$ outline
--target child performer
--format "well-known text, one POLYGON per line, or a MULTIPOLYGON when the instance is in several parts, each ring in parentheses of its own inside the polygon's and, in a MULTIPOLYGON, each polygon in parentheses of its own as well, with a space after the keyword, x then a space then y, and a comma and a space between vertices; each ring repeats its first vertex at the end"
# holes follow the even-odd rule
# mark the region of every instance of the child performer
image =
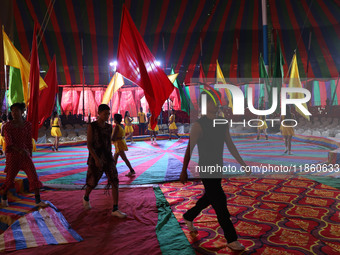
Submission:
POLYGON ((151 128, 151 126, 150 119, 151 115, 150 113, 148 120, 149 124, 148 125, 148 130, 150 134, 151 144, 156 143, 157 135, 158 130, 159 132, 159 128, 157 124, 156 125, 154 129, 151 128))
POLYGON ((1 116, 0 131, 0 145, 2 148, 0 151, 0 155, 3 155, 4 151, 5 153, 6 148, 5 137, 4 139, 3 128, 4 126, 7 122, 7 116, 8 115, 4 114, 1 116))
MULTIPOLYGON (((294 128, 287 125, 293 125, 293 122, 284 121, 286 122, 284 123, 286 126, 286 127, 281 124, 280 128, 281 134, 283 135, 285 143, 285 149, 284 153, 287 153, 287 151, 289 155, 292 155, 291 150, 291 144, 292 136, 294 136, 294 128)), ((281 123, 285 119, 295 119, 295 115, 291 113, 291 109, 288 105, 286 108, 286 114, 285 116, 281 116, 281 123)))
MULTIPOLYGON (((231 138, 228 125, 221 125, 213 126, 213 121, 215 117, 218 109, 213 100, 210 96, 207 96, 207 115, 202 116, 198 121, 193 124, 190 134, 190 138, 185 155, 180 180, 184 184, 188 178, 187 170, 192 152, 197 143, 198 147, 199 157, 199 166, 214 166, 218 165, 223 166, 223 154, 224 144, 225 142, 230 152, 233 156, 242 166, 246 167, 246 164, 239 154, 231 138)), ((191 234, 197 234, 197 230, 194 228, 193 221, 200 213, 205 208, 211 204, 216 213, 218 221, 224 233, 229 248, 236 251, 240 251, 245 249, 245 247, 237 241, 238 237, 236 231, 230 218, 230 214, 227 208, 226 196, 221 185, 221 175, 216 173, 215 176, 200 173, 201 180, 204 186, 205 192, 203 196, 198 200, 195 206, 187 211, 183 216, 184 220, 186 223, 191 234)), ((216 101, 218 101, 216 96, 216 101)))
POLYGON ((125 151, 129 151, 128 150, 125 140, 125 133, 123 128, 122 127, 121 123, 122 119, 122 115, 118 114, 114 114, 114 123, 116 124, 113 130, 113 134, 112 138, 113 144, 115 145, 115 149, 114 160, 116 165, 117 163, 118 157, 121 156, 121 157, 130 170, 130 172, 125 176, 130 176, 135 175, 135 172, 126 156, 125 151))
POLYGON ((138 112, 137 116, 139 128, 139 135, 144 135, 146 124, 146 117, 142 107, 140 107, 140 112, 138 112))
POLYGON ((127 111, 126 110, 124 117, 125 128, 125 132, 126 136, 125 135, 126 142, 128 138, 131 138, 131 143, 136 143, 133 140, 133 134, 134 130, 132 126, 132 120, 133 120, 130 116, 129 112, 127 111))
POLYGON ((258 120, 257 135, 257 140, 261 139, 260 138, 260 137, 261 132, 262 130, 265 135, 266 140, 268 140, 268 136, 267 131, 266 131, 268 127, 266 121, 266 117, 264 116, 259 116, 258 118, 259 122, 258 120))
POLYGON ((178 136, 178 131, 177 127, 175 123, 175 111, 176 110, 172 109, 172 113, 170 117, 169 118, 169 140, 173 139, 172 138, 172 134, 176 135, 179 140, 180 138, 179 134, 178 136))
POLYGON ((61 130, 60 132, 61 121, 57 113, 58 112, 54 112, 50 122, 51 127, 51 136, 55 137, 54 143, 52 147, 52 150, 58 151, 59 143, 59 137, 63 136, 62 135, 61 130))
POLYGON ((108 182, 106 189, 109 189, 111 185, 112 187, 113 209, 110 215, 120 218, 125 218, 126 214, 118 210, 118 189, 119 185, 118 174, 112 154, 111 138, 112 134, 112 126, 107 123, 110 115, 110 110, 109 106, 105 104, 101 104, 98 108, 98 119, 88 125, 87 136, 87 146, 89 151, 89 155, 87 163, 88 164, 88 168, 85 188, 86 186, 85 194, 83 198, 83 205, 86 210, 91 208, 89 197, 92 190, 96 187, 104 172, 105 172, 108 182))
POLYGON ((3 207, 8 207, 7 193, 10 187, 14 184, 15 178, 20 170, 23 170, 27 176, 29 181, 30 191, 35 191, 35 202, 37 206, 45 207, 48 205, 40 200, 40 189, 43 185, 39 180, 32 159, 32 151, 33 147, 32 142, 32 127, 30 122, 24 120, 22 116, 25 109, 25 103, 15 103, 10 107, 12 114, 13 120, 7 123, 3 127, 4 134, 6 145, 6 167, 5 172, 7 172, 5 183, 1 188, 3 191, 1 203, 3 207))

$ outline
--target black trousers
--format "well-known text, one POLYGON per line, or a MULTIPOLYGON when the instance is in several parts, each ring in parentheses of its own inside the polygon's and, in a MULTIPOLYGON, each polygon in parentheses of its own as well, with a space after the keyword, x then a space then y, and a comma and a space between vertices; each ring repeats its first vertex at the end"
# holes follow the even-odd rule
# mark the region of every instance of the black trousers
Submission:
POLYGON ((139 135, 144 135, 145 133, 145 127, 146 123, 139 123, 139 135))
POLYGON ((230 214, 227 208, 226 196, 222 188, 221 183, 221 179, 202 179, 202 182, 205 188, 205 192, 203 196, 199 199, 194 207, 190 209, 183 215, 184 219, 189 221, 193 221, 197 217, 201 211, 211 204, 216 213, 218 221, 220 225, 224 232, 224 235, 228 243, 230 243, 237 240, 237 234, 235 229, 230 218, 230 214))

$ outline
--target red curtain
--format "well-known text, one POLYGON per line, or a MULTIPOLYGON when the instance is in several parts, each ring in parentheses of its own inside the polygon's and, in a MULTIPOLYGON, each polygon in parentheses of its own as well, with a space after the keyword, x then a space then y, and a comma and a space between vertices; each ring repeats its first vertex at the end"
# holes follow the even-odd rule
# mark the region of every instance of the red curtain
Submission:
POLYGON ((76 91, 78 90, 74 88, 64 88, 63 91, 61 101, 61 106, 63 113, 67 115, 72 114, 77 114, 78 112, 78 108, 80 91, 76 91))
POLYGON ((123 90, 121 91, 120 104, 120 112, 124 117, 125 111, 129 111, 131 117, 132 116, 137 116, 137 111, 136 102, 133 91, 131 90, 123 90))
POLYGON ((114 114, 119 112, 120 102, 120 96, 121 92, 120 91, 116 91, 118 92, 115 92, 111 100, 112 107, 111 112, 113 116, 114 114))

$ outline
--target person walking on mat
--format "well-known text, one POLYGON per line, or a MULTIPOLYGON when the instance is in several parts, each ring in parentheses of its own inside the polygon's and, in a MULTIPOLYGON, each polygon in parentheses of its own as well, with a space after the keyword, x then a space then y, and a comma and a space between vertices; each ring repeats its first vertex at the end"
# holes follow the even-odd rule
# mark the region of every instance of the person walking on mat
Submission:
POLYGON ((118 210, 118 202, 119 194, 118 190, 119 186, 118 174, 112 154, 112 148, 111 144, 112 134, 112 126, 107 123, 110 115, 110 107, 104 103, 98 106, 98 119, 88 125, 87 136, 87 146, 89 151, 88 162, 87 160, 88 168, 87 175, 86 177, 85 192, 83 199, 83 205, 86 210, 91 209, 91 206, 89 198, 91 192, 96 187, 104 172, 108 180, 108 185, 104 188, 107 190, 112 186, 113 209, 110 215, 120 218, 125 218, 126 214, 118 210))
MULTIPOLYGON (((180 176, 180 181, 184 184, 188 178, 187 170, 192 152, 197 143, 198 147, 199 157, 199 167, 216 166, 223 166, 223 154, 224 144, 225 142, 231 154, 242 166, 246 167, 246 164, 239 154, 231 138, 228 125, 213 125, 213 120, 216 116, 219 107, 214 103, 219 99, 214 95, 214 101, 207 93, 203 92, 207 97, 207 115, 204 115, 193 124, 190 134, 190 138, 185 155, 182 170, 180 176)), ((240 251, 246 248, 237 240, 238 238, 236 231, 230 218, 230 214, 227 208, 226 196, 221 186, 222 174, 218 173, 211 174, 201 171, 200 177, 204 187, 204 195, 197 201, 196 205, 187 211, 183 216, 188 228, 192 235, 196 235, 198 233, 193 224, 194 219, 199 215, 202 210, 211 204, 216 213, 218 221, 224 233, 227 243, 227 247, 235 251, 240 251)))
POLYGON ((120 114, 115 114, 114 117, 114 123, 116 124, 113 130, 112 140, 114 145, 115 145, 115 149, 114 160, 116 165, 117 163, 118 157, 121 156, 121 157, 130 170, 130 172, 125 176, 131 176, 135 175, 135 172, 126 156, 125 151, 129 151, 128 150, 125 139, 125 132, 121 124, 122 119, 122 115, 120 114))

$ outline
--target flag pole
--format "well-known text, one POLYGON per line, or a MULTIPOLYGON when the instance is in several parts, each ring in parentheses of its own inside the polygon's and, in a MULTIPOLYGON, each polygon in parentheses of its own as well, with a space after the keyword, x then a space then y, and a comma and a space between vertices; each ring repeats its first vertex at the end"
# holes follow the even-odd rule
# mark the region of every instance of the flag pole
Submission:
MULTIPOLYGON (((4 62, 4 54, 3 39, 3 35, 4 27, 1 23, 1 21, 0 20, 1 27, 2 29, 0 37, 0 62, 4 67, 4 68, 3 76, 1 71, 0 84, 1 85, 0 90, 2 92, 2 87, 3 89, 4 87, 4 97, 6 104, 6 113, 8 113, 7 104, 6 92, 7 90, 7 73, 6 66, 4 62), (3 83, 4 81, 4 86, 3 86, 2 82, 3 83)), ((1 95, 2 97, 2 94, 3 93, 0 93, 1 95)))
POLYGON ((333 108, 333 104, 335 97, 336 93, 339 82, 340 72, 338 72, 338 74, 337 83, 334 91, 333 94, 330 105, 330 106, 331 111, 330 109, 331 113, 333 108))
POLYGON ((9 88, 8 87, 7 73, 7 69, 5 64, 4 67, 4 74, 5 78, 4 76, 5 80, 4 78, 5 82, 5 91, 4 95, 6 104, 6 115, 8 115, 8 101, 7 92, 9 88))
MULTIPOLYGON (((306 74, 306 87, 308 90, 310 86, 308 86, 308 74, 309 68, 310 56, 311 40, 312 36, 312 32, 310 29, 309 37, 308 50, 307 59, 306 74)), ((309 105, 311 106, 312 105, 312 101, 309 101, 309 105)))
MULTIPOLYGON (((262 13, 263 31, 263 55, 265 66, 267 73, 268 73, 268 50, 268 32, 267 13, 267 0, 262 0, 262 13)), ((266 108, 268 96, 266 85, 264 87, 264 102, 265 108, 266 108)))

